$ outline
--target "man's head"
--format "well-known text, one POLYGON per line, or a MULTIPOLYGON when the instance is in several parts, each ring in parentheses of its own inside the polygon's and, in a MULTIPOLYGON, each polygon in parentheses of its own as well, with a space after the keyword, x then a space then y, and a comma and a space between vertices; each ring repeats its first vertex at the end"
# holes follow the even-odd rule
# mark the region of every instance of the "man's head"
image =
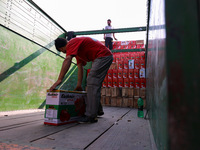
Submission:
POLYGON ((58 51, 60 51, 64 53, 66 53, 66 49, 67 41, 65 38, 57 38, 55 41, 55 46, 58 51))
POLYGON ((108 18, 107 23, 110 27, 111 25, 111 20, 109 19, 108 18))

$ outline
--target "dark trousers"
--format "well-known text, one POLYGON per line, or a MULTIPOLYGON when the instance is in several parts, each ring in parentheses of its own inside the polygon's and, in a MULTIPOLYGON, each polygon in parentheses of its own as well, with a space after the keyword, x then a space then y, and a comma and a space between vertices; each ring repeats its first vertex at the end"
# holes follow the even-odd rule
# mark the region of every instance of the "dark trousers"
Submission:
POLYGON ((113 48, 113 39, 110 37, 106 37, 105 42, 105 46, 108 47, 111 51, 113 48))
POLYGON ((92 67, 89 74, 88 73, 87 82, 87 95, 86 106, 86 110, 85 115, 91 117, 96 117, 98 111, 103 111, 103 109, 101 103, 101 89, 102 83, 113 60, 113 56, 112 55, 110 56, 102 57, 95 59, 93 63, 92 62, 92 67))

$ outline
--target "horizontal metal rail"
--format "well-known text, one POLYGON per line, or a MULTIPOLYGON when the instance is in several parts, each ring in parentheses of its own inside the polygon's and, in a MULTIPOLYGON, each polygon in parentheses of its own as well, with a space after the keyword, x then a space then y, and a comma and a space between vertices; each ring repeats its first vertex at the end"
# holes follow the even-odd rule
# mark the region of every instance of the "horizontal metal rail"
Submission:
MULTIPOLYGON (((131 32, 135 32, 146 31, 146 27, 134 27, 130 28, 120 28, 116 29, 102 30, 98 30, 84 31, 75 31, 74 34, 77 35, 86 35, 97 34, 101 34, 114 33, 118 33, 131 32)), ((67 32, 66 35, 67 37, 67 32)))

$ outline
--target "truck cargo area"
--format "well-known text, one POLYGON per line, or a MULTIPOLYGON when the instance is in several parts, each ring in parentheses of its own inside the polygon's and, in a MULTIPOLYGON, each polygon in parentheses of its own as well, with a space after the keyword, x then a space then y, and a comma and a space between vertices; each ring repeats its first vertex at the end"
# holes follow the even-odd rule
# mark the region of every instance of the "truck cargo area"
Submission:
POLYGON ((122 149, 131 150, 153 150, 154 145, 150 128, 149 127, 149 121, 142 118, 137 118, 137 109, 130 108, 112 107, 106 107, 105 105, 104 110, 105 114, 98 118, 98 123, 88 124, 82 124, 74 123, 58 126, 43 125, 44 119, 44 110, 42 110, 30 113, 24 113, 18 114, 7 112, 0 112, 0 119, 1 122, 0 127, 0 150, 17 148, 20 149, 54 149, 58 150, 69 149, 76 149, 99 150, 97 149, 112 150, 122 149))

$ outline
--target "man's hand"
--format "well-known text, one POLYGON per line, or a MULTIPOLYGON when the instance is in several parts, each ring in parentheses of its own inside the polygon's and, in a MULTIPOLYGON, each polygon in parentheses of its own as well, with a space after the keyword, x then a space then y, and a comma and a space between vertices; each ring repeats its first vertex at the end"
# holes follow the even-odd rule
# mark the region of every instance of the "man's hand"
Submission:
POLYGON ((83 91, 82 87, 81 87, 83 76, 83 67, 82 63, 80 63, 76 66, 78 66, 78 79, 76 89, 75 87, 74 91, 83 91))
POLYGON ((78 86, 73 90, 76 91, 83 91, 82 87, 78 86))
POLYGON ((61 80, 57 80, 50 88, 49 90, 50 92, 54 90, 62 81, 61 80))
POLYGON ((61 83, 66 73, 69 69, 71 64, 72 58, 73 57, 69 55, 67 56, 66 56, 65 60, 63 62, 61 70, 57 81, 53 84, 49 90, 51 91, 49 92, 53 91, 54 88, 55 90, 56 86, 57 86, 61 83))

